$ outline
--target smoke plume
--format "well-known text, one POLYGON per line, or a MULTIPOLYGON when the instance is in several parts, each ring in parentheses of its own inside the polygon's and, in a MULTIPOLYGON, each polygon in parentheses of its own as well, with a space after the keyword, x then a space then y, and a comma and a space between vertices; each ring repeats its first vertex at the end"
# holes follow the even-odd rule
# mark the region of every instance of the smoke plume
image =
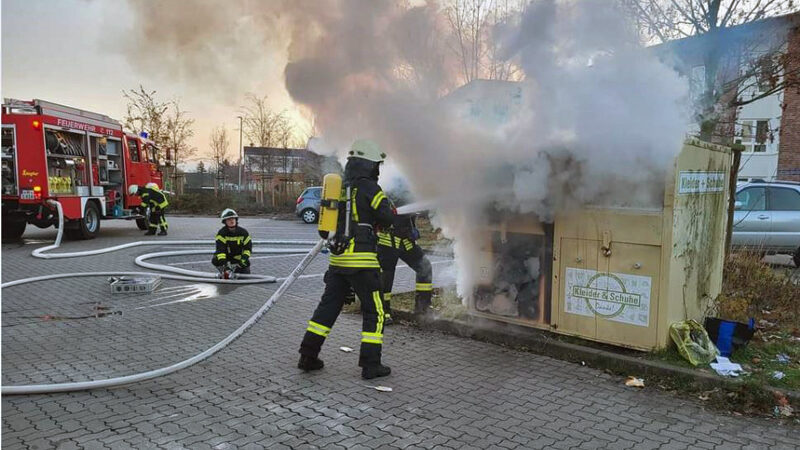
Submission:
POLYGON ((681 145, 686 127, 687 82, 640 45, 625 16, 606 0, 536 0, 521 12, 519 19, 493 31, 505 58, 515 63, 524 74, 522 82, 476 81, 458 89, 462 82, 442 4, 432 1, 417 5, 389 1, 355 0, 253 2, 233 0, 221 7, 214 1, 191 1, 190 20, 181 22, 165 3, 133 2, 135 10, 152 10, 147 46, 137 41, 138 49, 153 49, 170 57, 164 70, 197 76, 197 82, 229 88, 263 70, 265 58, 280 62, 286 89, 296 104, 313 114, 320 148, 334 149, 341 155, 355 138, 370 138, 380 143, 403 174, 417 200, 437 200, 436 219, 446 234, 454 239, 461 295, 469 294, 476 273, 474 233, 500 215, 517 212, 533 213, 546 222, 560 212, 588 204, 643 208, 658 207, 663 198, 663 179, 681 145))

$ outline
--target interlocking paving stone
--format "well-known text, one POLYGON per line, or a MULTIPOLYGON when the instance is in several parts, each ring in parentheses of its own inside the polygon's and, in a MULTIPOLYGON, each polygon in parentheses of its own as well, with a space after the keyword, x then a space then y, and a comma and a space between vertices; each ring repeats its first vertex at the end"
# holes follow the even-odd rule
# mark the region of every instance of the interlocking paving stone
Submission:
MULTIPOLYGON (((112 389, 34 396, 3 397, 3 446, 10 448, 395 448, 766 448, 793 448, 800 439, 800 429, 774 421, 725 415, 655 390, 629 391, 618 379, 603 372, 554 359, 433 332, 399 326, 386 329, 384 361, 394 369, 390 378, 361 381, 356 354, 339 352, 338 346, 359 347, 360 317, 341 315, 321 355, 327 365, 321 372, 306 374, 296 369, 298 346, 308 320, 322 292, 326 257, 322 254, 281 300, 249 332, 210 359, 170 376, 112 389), (378 392, 369 387, 380 384, 394 388, 392 393, 378 392)), ((105 277, 56 280, 2 290, 2 384, 75 381, 125 375, 168 365, 203 351, 232 332, 261 306, 278 285, 215 288, 167 280, 154 295, 111 296, 105 277), (116 313, 95 317, 95 311, 116 313)), ((30 230, 24 244, 2 244, 2 281, 52 273, 98 271, 143 271, 132 263, 136 255, 157 251, 158 247, 145 247, 78 259, 41 260, 30 257, 31 250, 54 239, 54 230, 30 230)), ((258 239, 316 239, 315 228, 298 223, 245 218, 241 222, 258 239)), ((100 237, 91 241, 66 241, 59 251, 99 248, 144 239, 132 224, 105 222, 100 237)), ((211 238, 219 225, 215 218, 170 217, 170 239, 211 238)), ((254 258, 254 273, 287 276, 302 256, 254 258)), ((210 271, 209 257, 195 255, 163 259, 182 268, 210 271)), ((413 271, 399 268, 395 292, 414 290, 413 271)), ((452 277, 447 264, 434 265, 434 279, 437 283, 452 277)))

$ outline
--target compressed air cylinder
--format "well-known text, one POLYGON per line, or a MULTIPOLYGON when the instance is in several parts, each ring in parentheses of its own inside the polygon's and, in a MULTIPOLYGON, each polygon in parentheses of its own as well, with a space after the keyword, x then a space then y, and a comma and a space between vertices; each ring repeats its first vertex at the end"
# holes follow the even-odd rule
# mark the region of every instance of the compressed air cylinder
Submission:
POLYGON ((324 176, 323 185, 321 197, 320 214, 318 225, 318 232, 323 239, 327 239, 333 236, 336 231, 338 219, 339 205, 339 201, 342 194, 342 179, 340 175, 332 173, 324 176))

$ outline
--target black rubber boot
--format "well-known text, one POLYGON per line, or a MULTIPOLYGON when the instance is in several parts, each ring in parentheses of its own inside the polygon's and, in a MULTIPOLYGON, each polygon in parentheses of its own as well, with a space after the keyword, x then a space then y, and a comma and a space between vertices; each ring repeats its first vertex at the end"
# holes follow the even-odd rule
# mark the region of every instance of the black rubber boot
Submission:
POLYGON ((154 235, 156 234, 156 231, 154 230, 150 230, 148 231, 144 234, 145 236, 154 235))
POLYGON ((159 236, 166 236, 168 234, 166 230, 163 230, 158 233, 159 236))
POLYGON ((298 368, 306 372, 323 369, 324 365, 323 361, 319 358, 306 355, 302 355, 298 363, 298 368))
POLYGON ((381 364, 366 366, 362 368, 362 379, 372 379, 380 377, 384 377, 391 374, 391 369, 387 366, 381 364))

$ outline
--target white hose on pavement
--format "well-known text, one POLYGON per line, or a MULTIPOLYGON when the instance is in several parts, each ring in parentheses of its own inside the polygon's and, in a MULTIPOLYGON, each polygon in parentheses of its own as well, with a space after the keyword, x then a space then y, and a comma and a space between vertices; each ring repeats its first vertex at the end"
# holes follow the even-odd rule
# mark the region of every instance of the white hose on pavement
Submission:
MULTIPOLYGON (((285 245, 296 245, 315 244, 308 253, 257 312, 235 331, 209 349, 188 359, 170 366, 137 374, 101 380, 53 384, 35 385, 2 386, 1 391, 2 395, 18 395, 63 392, 112 387, 151 379, 169 374, 193 365, 206 359, 231 343, 262 317, 277 299, 281 297, 323 248, 325 241, 279 240, 252 241, 258 243, 285 245)), ((216 274, 182 269, 164 265, 144 262, 153 257, 214 253, 207 250, 185 250, 178 251, 150 253, 137 258, 136 263, 143 267, 176 273, 178 275, 147 272, 118 272, 112 271, 67 273, 46 275, 16 280, 0 284, 1 289, 41 281, 65 278, 97 276, 158 276, 165 279, 231 284, 246 284, 278 281, 275 277, 254 275, 240 279, 217 279, 216 274)), ((51 254, 43 253, 59 247, 63 236, 64 223, 63 210, 59 201, 47 200, 56 207, 59 215, 59 224, 57 236, 54 244, 34 250, 32 256, 45 259, 66 258, 95 255, 143 245, 186 245, 213 244, 215 241, 142 241, 100 249, 78 252, 51 254)), ((306 249, 268 249, 259 252, 264 253, 295 254, 306 249)))
POLYGON ((324 241, 320 240, 303 259, 266 302, 262 305, 260 309, 235 331, 212 347, 201 353, 190 358, 170 366, 137 374, 101 380, 52 384, 34 385, 2 386, 2 395, 41 394, 113 387, 147 380, 166 375, 191 366, 206 359, 228 345, 240 336, 251 326, 261 318, 277 299, 281 297, 296 279, 305 269, 322 248, 324 241))

